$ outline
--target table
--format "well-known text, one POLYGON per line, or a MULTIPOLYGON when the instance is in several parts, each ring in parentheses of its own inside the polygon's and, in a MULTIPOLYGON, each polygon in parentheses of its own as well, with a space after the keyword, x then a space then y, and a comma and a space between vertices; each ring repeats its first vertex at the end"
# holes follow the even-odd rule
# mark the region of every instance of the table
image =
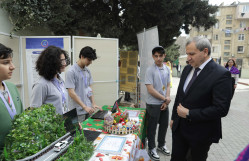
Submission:
MULTIPOLYGON (((139 130, 135 133, 144 143, 144 141, 146 137, 146 128, 145 124, 146 120, 146 110, 144 108, 140 108, 124 107, 119 107, 121 111, 130 110, 139 110, 140 112, 139 117, 139 121, 141 124, 139 130)), ((104 130, 104 120, 102 120, 89 118, 82 123, 82 127, 91 130, 100 130, 104 133, 107 133, 104 130)), ((112 108, 112 106, 108 106, 106 105, 101 108, 104 110, 111 110, 112 108)), ((142 143, 140 145, 142 149, 144 147, 142 143)))

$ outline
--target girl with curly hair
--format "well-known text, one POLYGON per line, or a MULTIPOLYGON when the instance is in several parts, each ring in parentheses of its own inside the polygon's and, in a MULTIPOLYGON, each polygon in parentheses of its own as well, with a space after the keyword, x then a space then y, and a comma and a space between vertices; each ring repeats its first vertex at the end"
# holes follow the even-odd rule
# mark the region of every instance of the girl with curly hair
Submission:
POLYGON ((232 90, 233 88, 232 93, 232 97, 233 97, 235 89, 236 89, 239 76, 239 72, 240 73, 238 69, 236 68, 236 64, 234 60, 233 59, 229 59, 226 64, 225 67, 225 68, 231 72, 232 82, 232 90))
POLYGON ((53 104, 56 108, 56 113, 61 114, 61 115, 66 112, 68 111, 68 94, 63 81, 59 74, 65 71, 66 65, 67 67, 70 63, 70 59, 66 51, 63 50, 58 47, 52 46, 50 46, 43 50, 38 59, 36 63, 36 69, 39 74, 41 77, 33 86, 31 98, 31 107, 39 107, 43 104, 53 104))
POLYGON ((4 81, 10 79, 11 79, 15 67, 12 61, 12 49, 7 47, 0 43, 0 108, 0 138, 0 156, 1 154, 3 149, 5 136, 8 134, 11 129, 12 121, 14 118, 14 116, 19 114, 23 112, 23 108, 19 93, 15 85, 9 82, 4 81))

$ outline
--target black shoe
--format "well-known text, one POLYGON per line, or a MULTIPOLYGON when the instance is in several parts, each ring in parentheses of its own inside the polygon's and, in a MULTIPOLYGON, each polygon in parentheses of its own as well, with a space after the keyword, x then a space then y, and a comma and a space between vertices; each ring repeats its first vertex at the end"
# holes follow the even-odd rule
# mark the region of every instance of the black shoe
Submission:
POLYGON ((154 149, 150 150, 148 150, 148 154, 152 160, 159 161, 160 161, 160 158, 156 151, 155 147, 154 149))
POLYGON ((162 153, 168 156, 170 155, 170 152, 167 148, 165 144, 164 146, 160 147, 159 147, 156 149, 162 152, 162 153))

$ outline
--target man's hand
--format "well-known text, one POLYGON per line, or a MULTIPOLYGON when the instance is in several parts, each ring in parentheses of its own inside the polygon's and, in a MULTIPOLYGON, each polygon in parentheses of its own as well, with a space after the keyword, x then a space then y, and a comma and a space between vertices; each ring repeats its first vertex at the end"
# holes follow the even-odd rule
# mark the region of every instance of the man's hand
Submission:
POLYGON ((171 101, 170 97, 166 97, 166 102, 165 102, 168 106, 171 101))
POLYGON ((177 110, 178 116, 179 116, 183 118, 186 118, 186 116, 189 112, 189 109, 188 109, 184 107, 180 104, 179 105, 177 108, 177 110))
POLYGON ((237 85, 236 83, 234 86, 234 89, 236 89, 237 85))
POLYGON ((167 109, 168 105, 164 102, 161 106, 160 110, 163 111, 167 109))
POLYGON ((172 129, 173 124, 173 120, 171 120, 170 123, 170 128, 172 129))
POLYGON ((84 109, 87 113, 91 114, 94 113, 95 110, 93 108, 89 107, 86 106, 84 109))

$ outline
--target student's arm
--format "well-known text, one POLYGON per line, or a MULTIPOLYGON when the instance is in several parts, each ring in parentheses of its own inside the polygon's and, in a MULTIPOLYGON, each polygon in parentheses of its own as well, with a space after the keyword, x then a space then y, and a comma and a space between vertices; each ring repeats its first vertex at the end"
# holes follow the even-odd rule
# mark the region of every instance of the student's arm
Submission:
POLYGON ((166 98, 166 104, 169 104, 171 102, 170 95, 170 83, 167 84, 166 98))
POLYGON ((81 100, 77 94, 76 94, 74 89, 72 88, 68 88, 68 93, 71 98, 78 104, 87 112, 90 114, 94 112, 94 109, 90 108, 92 107, 87 107, 81 100))
POLYGON ((153 85, 151 84, 146 84, 146 86, 148 93, 152 95, 154 97, 160 100, 165 100, 165 96, 164 96, 154 89, 153 85))

